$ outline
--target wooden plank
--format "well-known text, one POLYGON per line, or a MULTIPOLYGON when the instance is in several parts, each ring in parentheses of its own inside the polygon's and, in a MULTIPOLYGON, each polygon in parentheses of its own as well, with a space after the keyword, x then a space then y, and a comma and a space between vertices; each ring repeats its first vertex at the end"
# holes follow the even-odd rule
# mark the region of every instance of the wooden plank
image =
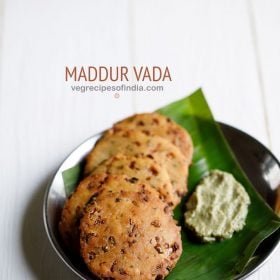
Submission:
MULTIPOLYGON (((74 1, 21 1, 13 0, 4 2, 1 60, 0 105, 0 132, 1 137, 0 154, 0 170, 1 184, 6 194, 0 197, 3 247, 0 257, 1 276, 5 279, 77 279, 58 258, 50 246, 43 229, 41 213, 43 194, 47 180, 60 162, 71 149, 87 137, 109 126, 116 120, 137 111, 150 111, 184 96, 198 87, 202 86, 217 119, 241 128, 265 143, 269 143, 266 130, 262 91, 259 80, 255 48, 247 4, 243 1, 173 1, 172 8, 168 1, 83 1, 83 5, 74 1), (170 65, 173 83, 164 83, 165 89, 164 93, 142 94, 122 94, 118 100, 109 95, 73 95, 63 80, 65 65, 85 65, 90 64, 111 65, 170 65)), ((272 7, 264 8, 264 1, 257 1, 254 11, 256 19, 257 35, 260 27, 262 36, 260 45, 261 69, 265 69, 264 76, 264 90, 273 152, 278 150, 279 144, 278 130, 271 129, 278 126, 276 113, 280 100, 275 95, 280 86, 276 84, 279 45, 278 41, 278 4, 274 1, 272 7), (274 35, 263 34, 272 30, 274 35)), ((271 261, 249 279, 275 279, 279 256, 279 249, 271 261)))
POLYGON ((127 20, 128 8, 127 1, 85 1, 81 4, 75 1, 39 1, 29 0, 24 2, 14 0, 5 2, 2 49, 1 56, 0 125, 1 143, 0 148, 1 184, 4 195, 0 197, 1 209, 2 244, 0 257, 1 275, 3 279, 77 279, 55 255, 48 242, 42 223, 42 197, 47 180, 58 165, 72 149, 88 137, 110 126, 116 119, 132 113, 132 100, 130 95, 115 99, 109 95, 96 94, 78 95, 73 94, 64 80, 64 66, 69 65, 114 65, 130 63, 129 41, 127 20))
POLYGON ((135 15, 131 24, 134 28, 133 37, 134 64, 139 65, 168 65, 173 75, 173 83, 167 83, 164 93, 152 94, 138 94, 136 98, 137 111, 149 111, 182 97, 199 87, 203 88, 212 109, 217 120, 231 124, 247 132, 266 144, 268 143, 265 126, 261 95, 259 86, 253 45, 251 35, 246 3, 242 1, 217 1, 174 1, 171 9, 169 1, 137 1, 132 8, 135 15))
MULTIPOLYGON (((279 159, 280 157, 280 134, 279 117, 280 99, 279 70, 278 70, 280 63, 280 20, 279 16, 280 12, 280 2, 275 0, 269 2, 262 0, 251 1, 247 0, 250 14, 250 19, 255 42, 255 50, 257 57, 260 87, 261 87, 263 98, 263 106, 265 109, 268 130, 270 141, 270 147, 272 151, 279 159)), ((279 278, 280 270, 279 264, 280 254, 279 245, 278 248, 268 262, 257 273, 257 279, 269 279, 273 280, 279 278)))
POLYGON ((263 93, 265 97, 265 103, 268 122, 269 132, 271 140, 271 148, 278 158, 280 158, 280 127, 279 123, 280 93, 279 72, 280 58, 280 16, 279 18, 280 10, 280 2, 275 0, 269 2, 261 0, 250 1, 253 10, 252 15, 252 20, 254 21, 256 33, 256 40, 258 51, 262 77, 263 81, 263 93))

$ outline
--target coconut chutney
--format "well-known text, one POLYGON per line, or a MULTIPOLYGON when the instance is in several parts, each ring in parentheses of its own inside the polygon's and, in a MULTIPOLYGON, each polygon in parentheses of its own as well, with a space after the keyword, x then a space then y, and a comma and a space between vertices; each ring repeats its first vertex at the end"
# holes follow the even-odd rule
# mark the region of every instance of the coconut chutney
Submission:
POLYGON ((234 232, 239 231, 244 227, 248 211, 248 207, 250 203, 250 198, 243 186, 229 173, 218 170, 213 170, 206 176, 200 182, 191 196, 186 205, 187 211, 184 213, 186 226, 190 229, 204 242, 213 242, 217 240, 227 239, 231 238, 234 232))

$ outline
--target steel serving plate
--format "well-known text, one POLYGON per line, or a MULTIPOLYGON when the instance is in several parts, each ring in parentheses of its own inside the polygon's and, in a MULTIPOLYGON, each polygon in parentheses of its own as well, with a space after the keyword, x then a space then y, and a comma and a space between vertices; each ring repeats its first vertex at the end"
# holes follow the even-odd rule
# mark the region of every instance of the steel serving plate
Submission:
MULTIPOLYGON (((220 126, 234 153, 243 169, 257 190, 269 205, 273 208, 275 202, 276 194, 275 190, 280 184, 280 163, 270 151, 254 138, 239 130, 226 124, 220 123, 220 126)), ((65 160, 60 166, 56 173, 48 185, 44 200, 43 213, 45 228, 49 239, 55 251, 68 267, 82 279, 87 280, 95 279, 90 273, 81 261, 71 257, 67 252, 63 246, 58 231, 58 224, 62 208, 66 198, 62 176, 62 172, 76 165, 82 161, 89 152, 101 134, 98 134, 88 139, 75 149, 65 160)), ((236 279, 245 279, 263 265, 277 248, 279 244, 280 234, 280 229, 262 242, 254 255, 254 261, 245 270, 242 276, 236 279)))

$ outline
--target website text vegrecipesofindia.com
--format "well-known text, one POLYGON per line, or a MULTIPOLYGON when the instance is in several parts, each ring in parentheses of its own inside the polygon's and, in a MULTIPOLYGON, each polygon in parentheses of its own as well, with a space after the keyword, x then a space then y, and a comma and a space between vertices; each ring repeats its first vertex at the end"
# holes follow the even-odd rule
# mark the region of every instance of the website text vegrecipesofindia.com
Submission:
POLYGON ((137 85, 139 84, 129 85, 124 84, 118 85, 105 85, 100 84, 98 85, 71 85, 71 89, 73 93, 94 93, 101 92, 99 93, 118 92, 163 92, 164 90, 164 86, 160 85, 137 85))

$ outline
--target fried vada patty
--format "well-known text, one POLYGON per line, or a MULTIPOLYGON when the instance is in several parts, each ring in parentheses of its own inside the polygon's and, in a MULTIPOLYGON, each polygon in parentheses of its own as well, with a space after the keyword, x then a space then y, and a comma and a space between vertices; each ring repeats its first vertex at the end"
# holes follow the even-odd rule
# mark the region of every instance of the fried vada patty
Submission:
POLYGON ((79 243, 79 227, 80 219, 83 213, 84 206, 97 189, 101 187, 104 181, 107 177, 106 173, 101 174, 93 174, 81 181, 75 190, 68 198, 64 204, 61 215, 61 219, 59 223, 59 231, 62 238, 63 242, 67 247, 71 251, 75 253, 79 252, 80 248, 79 243))
POLYGON ((118 131, 129 130, 135 130, 140 131, 148 135, 156 135, 164 138, 172 142, 176 146, 178 147, 187 160, 187 163, 190 164, 192 159, 193 150, 193 146, 191 138, 188 132, 182 127, 167 117, 157 113, 143 113, 141 114, 136 114, 123 120, 116 123, 111 130, 108 130, 107 135, 109 135, 118 131))
POLYGON ((187 185, 188 165, 185 158, 177 147, 164 138, 157 136, 148 136, 141 132, 133 130, 127 131, 120 131, 113 134, 109 137, 101 138, 86 158, 85 173, 89 174, 103 161, 111 157, 120 153, 130 156, 146 155, 156 160, 156 162, 166 169, 170 178, 174 194, 180 199, 187 191, 187 185))
POLYGON ((173 208, 180 202, 180 199, 173 189, 167 170, 156 162, 154 159, 148 156, 140 156, 142 155, 136 157, 123 155, 124 154, 119 154, 102 162, 93 172, 97 174, 100 173, 104 173, 120 175, 124 175, 128 176, 133 177, 140 182, 147 183, 159 192, 161 198, 169 205, 173 208))
MULTIPOLYGON (((80 219, 83 214, 83 210, 85 206, 93 195, 102 187, 105 182, 109 181, 109 184, 107 183, 112 191, 123 190, 137 190, 141 185, 141 181, 134 173, 132 176, 122 175, 116 176, 111 174, 105 173, 99 173, 93 172, 92 174, 81 181, 73 193, 69 197, 66 201, 62 210, 61 219, 59 225, 59 231, 64 243, 70 251, 77 252, 79 251, 79 227, 80 219), (113 182, 114 178, 118 181, 113 182)), ((156 196, 160 198, 160 193, 155 191, 156 196)))
POLYGON ((169 207, 157 196, 157 192, 147 184, 140 184, 129 179, 129 177, 118 175, 109 175, 105 182, 93 195, 87 204, 85 211, 80 223, 80 243, 82 256, 89 269, 93 274, 102 279, 148 279, 163 279, 175 265, 179 258, 182 252, 182 246, 180 234, 180 227, 178 227, 170 214, 169 207))

